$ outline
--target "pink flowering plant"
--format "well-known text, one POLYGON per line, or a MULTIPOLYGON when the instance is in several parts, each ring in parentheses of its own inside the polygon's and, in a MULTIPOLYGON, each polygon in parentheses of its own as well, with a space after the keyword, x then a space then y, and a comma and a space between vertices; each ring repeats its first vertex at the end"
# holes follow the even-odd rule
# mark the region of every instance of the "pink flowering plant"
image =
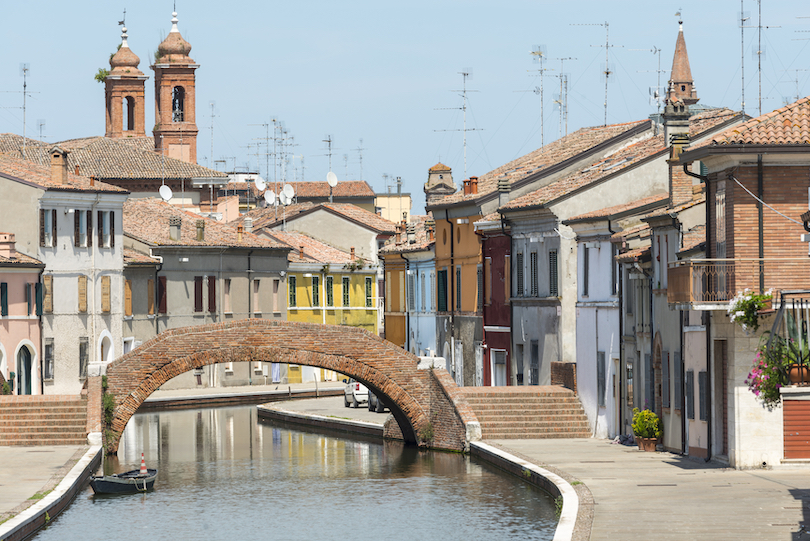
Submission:
POLYGON ((763 294, 757 294, 749 289, 745 289, 737 294, 730 302, 727 311, 731 322, 737 323, 741 325, 744 331, 752 330, 757 331, 759 327, 759 316, 758 312, 766 307, 768 302, 772 300, 772 291, 769 290, 763 294))
POLYGON ((793 341, 775 335, 768 349, 767 347, 767 338, 770 333, 764 333, 754 359, 753 366, 745 381, 750 391, 754 393, 757 398, 761 400, 764 406, 770 410, 780 404, 781 400, 780 388, 790 384, 788 373, 791 365, 796 364, 797 354, 796 348, 792 347, 793 341))

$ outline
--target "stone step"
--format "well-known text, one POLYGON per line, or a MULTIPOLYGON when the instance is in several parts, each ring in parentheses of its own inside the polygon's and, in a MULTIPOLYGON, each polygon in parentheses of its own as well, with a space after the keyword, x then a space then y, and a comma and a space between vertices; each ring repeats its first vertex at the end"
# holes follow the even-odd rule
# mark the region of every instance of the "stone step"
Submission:
POLYGON ((63 427, 79 427, 84 428, 86 425, 86 417, 79 417, 71 419, 45 419, 34 422, 27 420, 22 420, 8 421, 0 420, 0 431, 8 431, 12 430, 25 431, 34 428, 52 428, 57 430, 63 427))
POLYGON ((482 439, 487 440, 510 439, 548 439, 579 438, 592 438, 591 431, 569 432, 539 433, 528 433, 524 432, 520 433, 506 432, 508 433, 494 432, 486 432, 482 431, 482 439))
POLYGON ((513 422, 564 422, 568 421, 587 422, 587 417, 582 414, 574 413, 570 414, 549 415, 541 414, 525 414, 495 415, 483 415, 475 414, 480 423, 485 424, 513 422))
POLYGON ((36 425, 8 427, 0 429, 0 431, 4 436, 13 434, 17 435, 49 433, 59 434, 68 433, 85 433, 86 427, 86 422, 72 425, 42 426, 36 425))
POLYGON ((540 413, 545 412, 553 413, 566 412, 582 412, 582 407, 578 404, 557 404, 535 405, 469 405, 476 412, 489 414, 508 413, 525 413, 536 412, 540 413))
POLYGON ((471 396, 463 395, 466 400, 470 403, 548 403, 557 402, 572 403, 579 402, 578 397, 569 395, 567 396, 534 396, 530 395, 522 396, 501 396, 497 395, 491 396, 471 396))
POLYGON ((81 436, 65 435, 67 436, 51 437, 44 436, 40 438, 0 438, 0 446, 43 446, 66 445, 87 445, 87 440, 86 436, 81 436))
POLYGON ((86 411, 77 412, 66 412, 60 413, 50 412, 46 412, 35 414, 26 414, 14 412, 0 414, 0 422, 17 422, 24 421, 37 422, 45 420, 60 420, 83 419, 86 417, 86 411))

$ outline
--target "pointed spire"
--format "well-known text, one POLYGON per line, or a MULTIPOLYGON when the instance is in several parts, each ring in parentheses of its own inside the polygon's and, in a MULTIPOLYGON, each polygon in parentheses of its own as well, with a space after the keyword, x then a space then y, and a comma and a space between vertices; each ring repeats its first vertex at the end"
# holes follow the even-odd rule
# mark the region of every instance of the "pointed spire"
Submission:
POLYGON ((170 31, 172 33, 176 32, 179 33, 179 31, 177 25, 178 21, 177 17, 177 13, 175 10, 172 14, 172 18, 171 23, 172 21, 172 27, 170 31))
POLYGON ((681 101, 687 105, 691 105, 695 103, 699 100, 692 77, 688 55, 683 32, 683 21, 679 19, 679 31, 676 43, 672 66, 671 75, 668 86, 667 95, 667 102, 681 101))

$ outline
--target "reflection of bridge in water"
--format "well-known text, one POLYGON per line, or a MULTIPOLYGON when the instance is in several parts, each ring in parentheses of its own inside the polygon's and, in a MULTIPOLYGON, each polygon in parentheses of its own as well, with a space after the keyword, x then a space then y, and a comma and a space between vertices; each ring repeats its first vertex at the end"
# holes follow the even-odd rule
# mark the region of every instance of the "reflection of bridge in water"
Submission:
MULTIPOLYGON (((116 453, 121 435, 128 421, 146 399, 164 383, 182 373, 211 364, 243 361, 287 363, 324 368, 342 373, 364 383, 376 395, 384 397, 395 420, 386 422, 385 437, 438 448, 463 450, 468 440, 481 434, 475 417, 459 395, 457 388, 445 370, 417 370, 418 358, 402 349, 362 329, 344 326, 271 321, 252 319, 168 330, 107 366, 108 392, 115 396, 116 406, 107 448, 116 453)), ((90 386, 91 392, 100 385, 90 386)))

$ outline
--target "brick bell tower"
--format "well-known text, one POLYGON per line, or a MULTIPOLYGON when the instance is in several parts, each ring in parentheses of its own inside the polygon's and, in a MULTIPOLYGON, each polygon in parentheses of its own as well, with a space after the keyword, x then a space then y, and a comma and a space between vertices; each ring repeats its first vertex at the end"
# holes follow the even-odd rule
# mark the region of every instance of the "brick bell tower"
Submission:
POLYGON ((165 39, 159 46, 155 56, 155 63, 150 67, 155 73, 155 83, 156 123, 153 131, 156 152, 181 160, 196 163, 196 141, 198 130, 195 121, 195 70, 199 67, 188 55, 192 46, 183 39, 177 27, 177 13, 173 12, 172 29, 165 39))
POLYGON ((111 70, 105 79, 106 113, 105 117, 106 131, 105 136, 111 138, 134 137, 145 137, 145 80, 149 78, 137 68, 141 59, 128 47, 127 40, 128 36, 126 26, 122 30, 122 43, 119 49, 110 59, 111 70))

